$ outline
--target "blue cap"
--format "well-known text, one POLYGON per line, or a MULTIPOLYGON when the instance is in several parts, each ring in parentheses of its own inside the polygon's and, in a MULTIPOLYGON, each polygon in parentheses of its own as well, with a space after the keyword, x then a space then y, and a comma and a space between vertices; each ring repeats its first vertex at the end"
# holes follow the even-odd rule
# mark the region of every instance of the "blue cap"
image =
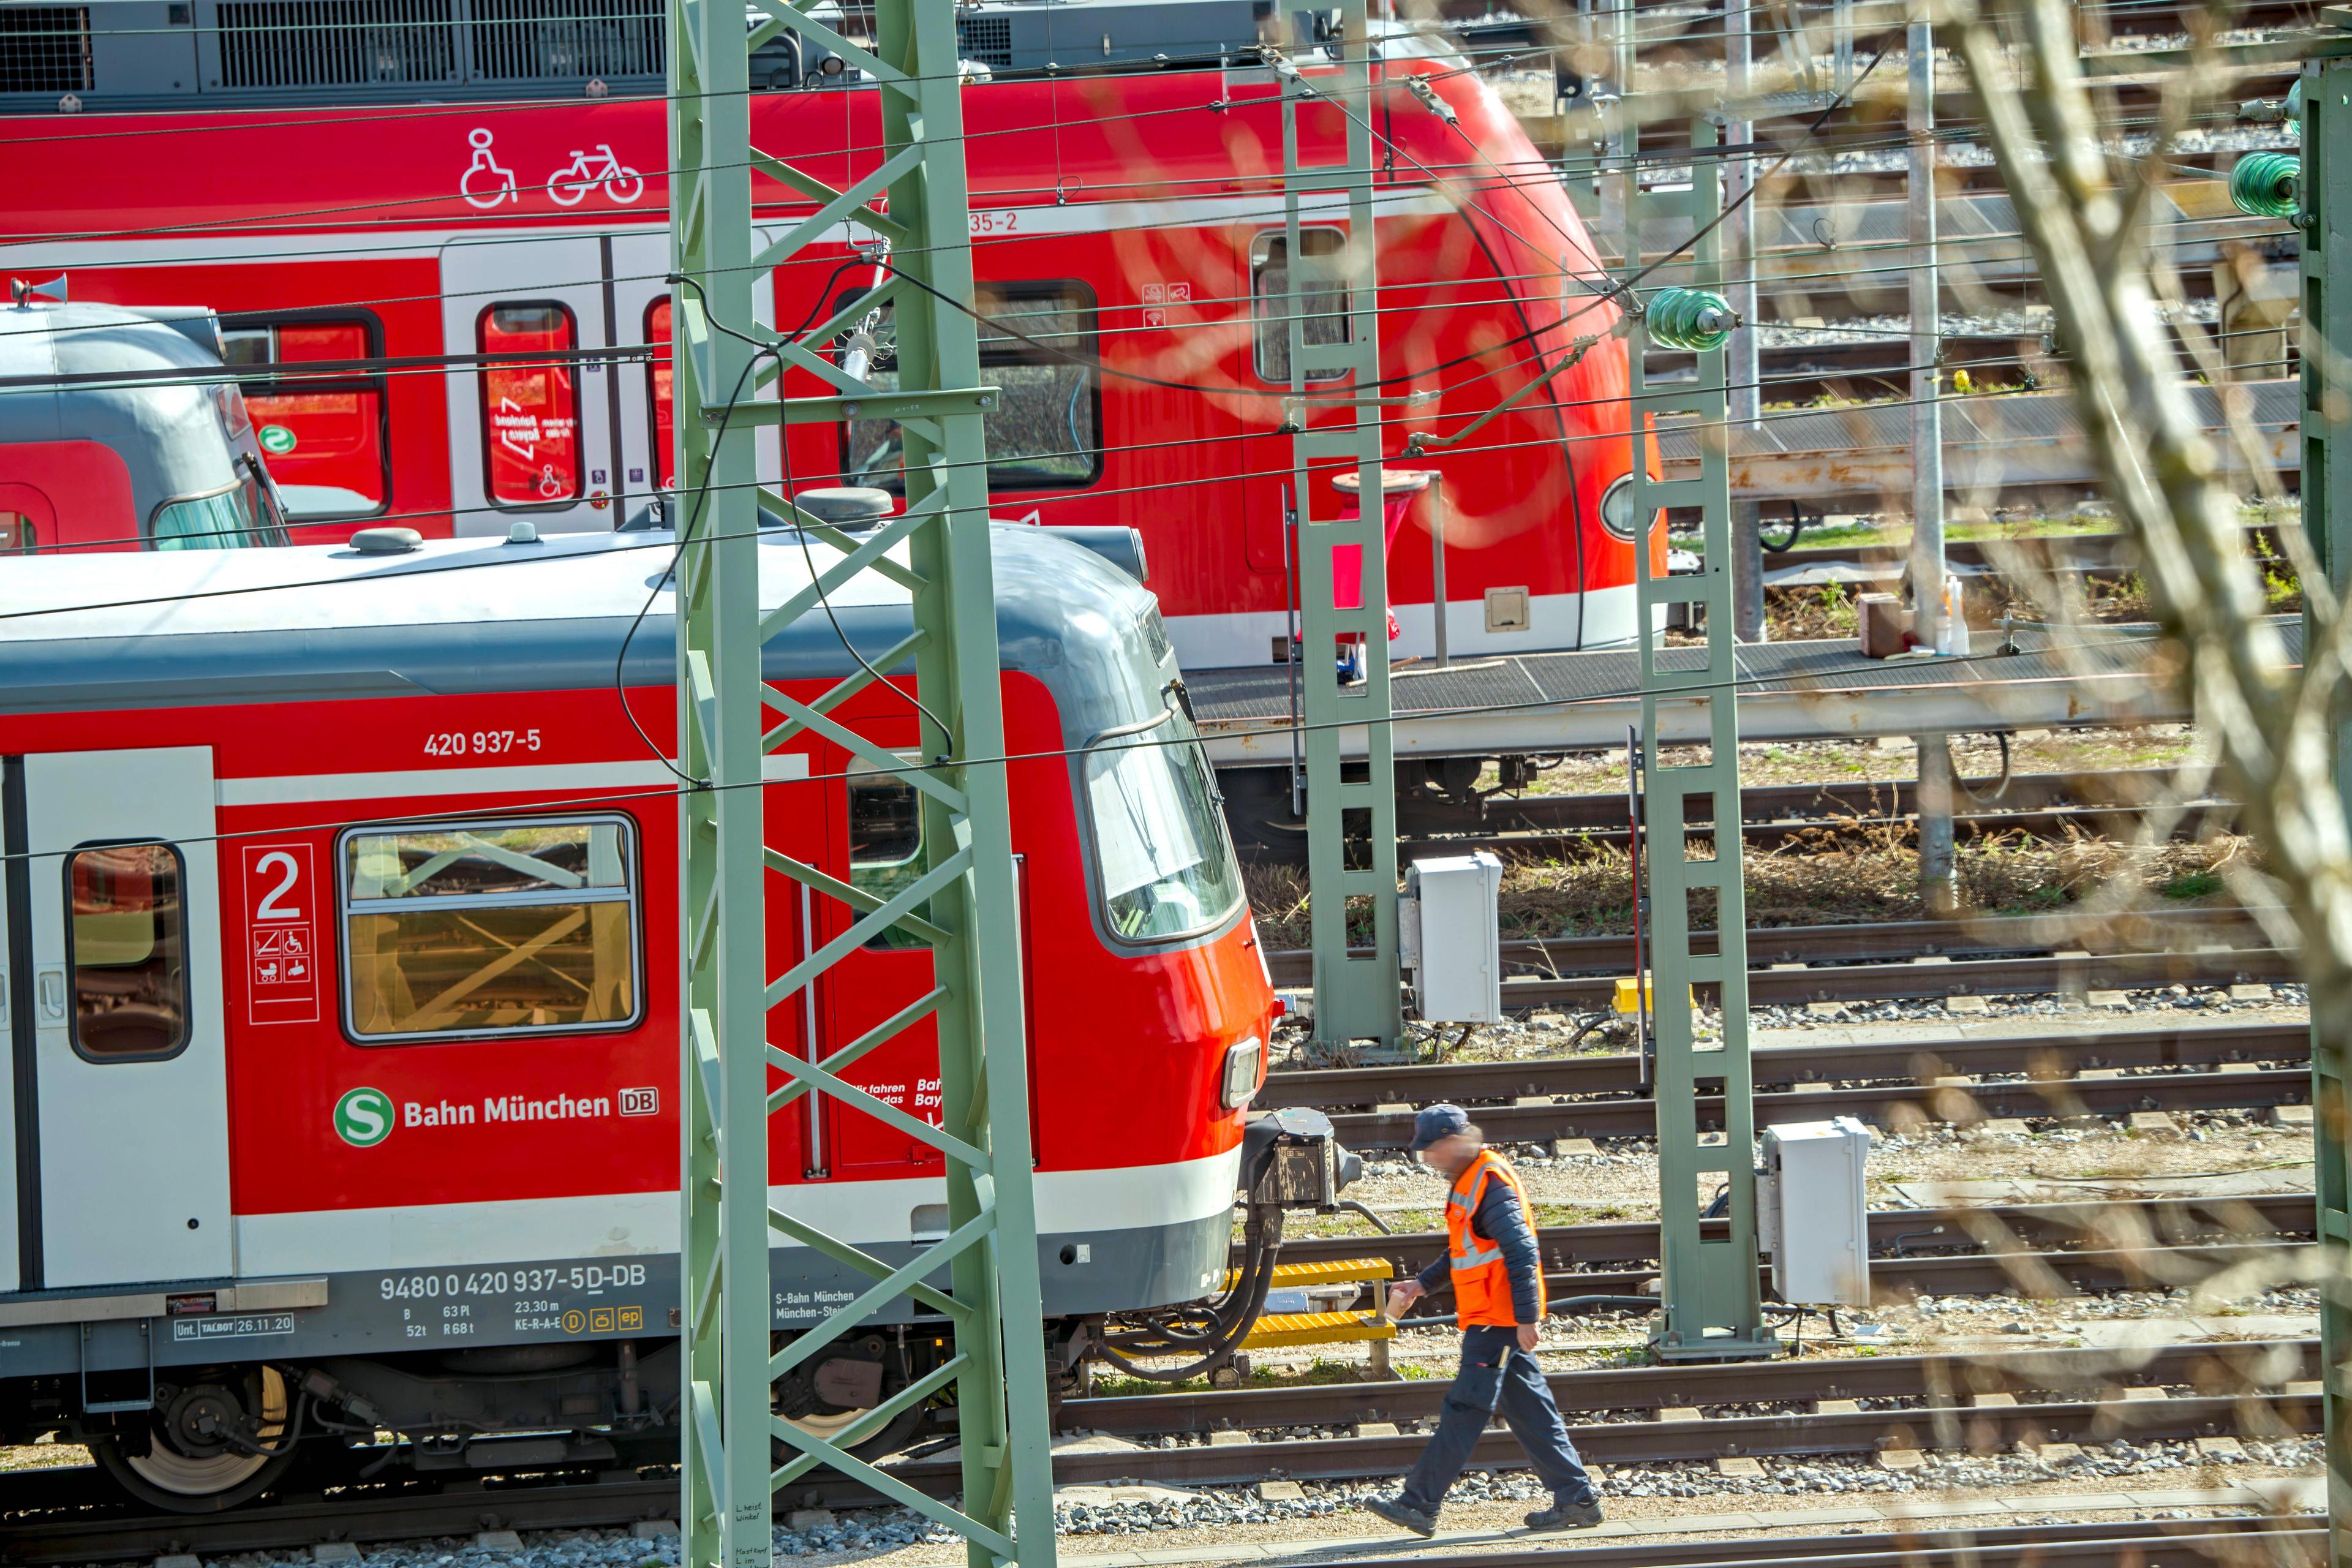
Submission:
POLYGON ((1411 1152, 1419 1153, 1441 1140, 1466 1131, 1472 1123, 1467 1114, 1460 1106, 1441 1102, 1425 1107, 1416 1113, 1411 1152))

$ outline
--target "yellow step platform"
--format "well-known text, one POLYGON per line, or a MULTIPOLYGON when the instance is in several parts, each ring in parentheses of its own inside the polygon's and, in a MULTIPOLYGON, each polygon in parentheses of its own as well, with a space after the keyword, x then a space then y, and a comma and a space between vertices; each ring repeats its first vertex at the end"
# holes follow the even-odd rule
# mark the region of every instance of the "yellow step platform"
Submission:
POLYGON ((1376 1311, 1342 1311, 1263 1315, 1242 1343, 1244 1349, 1392 1340, 1397 1333, 1396 1324, 1376 1311))
MULTIPOLYGON (((1301 1264, 1276 1264, 1271 1289, 1296 1289, 1327 1284, 1384 1281, 1395 1277, 1393 1266, 1388 1258, 1370 1258, 1301 1264)), ((1230 1291, 1239 1284, 1238 1271, 1228 1273, 1225 1288, 1230 1291)))

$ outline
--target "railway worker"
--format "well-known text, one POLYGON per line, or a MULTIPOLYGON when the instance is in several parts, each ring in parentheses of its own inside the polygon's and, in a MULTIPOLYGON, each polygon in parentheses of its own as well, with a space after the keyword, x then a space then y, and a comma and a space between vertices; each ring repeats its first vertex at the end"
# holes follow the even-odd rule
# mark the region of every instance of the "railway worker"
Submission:
POLYGON ((1439 1103, 1418 1111, 1411 1149, 1426 1165, 1451 1182, 1445 1214, 1450 1252, 1390 1293, 1389 1314, 1396 1318, 1450 1274, 1463 1340, 1461 1368, 1446 1394, 1437 1429, 1396 1498, 1374 1500, 1365 1506, 1383 1519, 1424 1537, 1433 1534, 1444 1494, 1464 1468, 1497 1407, 1553 1497, 1550 1506, 1525 1516, 1528 1528, 1539 1531, 1587 1528, 1601 1523, 1603 1514, 1535 1356, 1545 1299, 1534 1215, 1520 1179, 1506 1159, 1484 1144, 1480 1131, 1459 1106, 1439 1103))

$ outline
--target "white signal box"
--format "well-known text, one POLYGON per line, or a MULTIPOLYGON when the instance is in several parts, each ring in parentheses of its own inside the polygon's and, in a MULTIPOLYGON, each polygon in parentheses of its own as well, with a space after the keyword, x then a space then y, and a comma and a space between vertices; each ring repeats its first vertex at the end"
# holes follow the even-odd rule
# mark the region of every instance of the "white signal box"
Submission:
POLYGON ((1774 1288, 1781 1300, 1793 1304, 1862 1307, 1871 1303, 1865 1167, 1871 1135, 1868 1128, 1850 1116, 1832 1121, 1768 1126, 1762 1132, 1763 1168, 1759 1184, 1759 1241, 1771 1256, 1774 1288))
POLYGON ((1503 865, 1493 852, 1480 851, 1471 855, 1417 860, 1409 868, 1400 910, 1401 965, 1411 973, 1417 1010, 1424 1022, 1492 1023, 1503 1021, 1498 903, 1503 865))

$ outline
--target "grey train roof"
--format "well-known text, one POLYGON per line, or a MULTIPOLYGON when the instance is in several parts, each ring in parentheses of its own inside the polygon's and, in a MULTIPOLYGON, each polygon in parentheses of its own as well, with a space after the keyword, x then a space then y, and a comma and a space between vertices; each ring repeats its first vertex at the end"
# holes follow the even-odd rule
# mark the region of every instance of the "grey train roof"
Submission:
MULTIPOLYGON (((347 547, 34 557, 0 563, 0 713, 610 687, 625 637, 643 610, 624 672, 629 685, 667 685, 674 677, 673 595, 666 580, 675 540, 667 531, 552 536, 533 544, 486 540, 436 541, 404 555, 367 554, 347 547)), ((1034 526, 992 524, 1002 665, 1040 677, 1061 705, 1065 736, 1079 738, 1159 710, 1160 687, 1176 670, 1163 637, 1138 635, 1155 597, 1097 551, 1034 526)), ((903 640, 912 622, 905 591, 868 572, 830 595, 843 631, 867 659, 903 640)), ((771 679, 837 678, 856 668, 821 609, 803 617, 765 647, 762 671, 771 679)), ((771 529, 760 536, 761 607, 779 606, 810 580, 797 534, 771 529)), ((811 545, 819 566, 836 557, 827 546, 811 545)))
MULTIPOLYGON (((0 308, 0 447, 19 443, 95 440, 121 457, 131 476, 137 531, 145 532, 156 509, 168 500, 218 491, 236 481, 232 449, 214 399, 213 384, 225 379, 212 312, 199 308, 134 310, 102 304, 57 302, 37 298, 0 308), (150 374, 174 371, 197 373, 203 379, 43 386, 8 384, 60 377, 150 374)), ((0 453, 0 477, 5 477, 5 455, 0 453)))

